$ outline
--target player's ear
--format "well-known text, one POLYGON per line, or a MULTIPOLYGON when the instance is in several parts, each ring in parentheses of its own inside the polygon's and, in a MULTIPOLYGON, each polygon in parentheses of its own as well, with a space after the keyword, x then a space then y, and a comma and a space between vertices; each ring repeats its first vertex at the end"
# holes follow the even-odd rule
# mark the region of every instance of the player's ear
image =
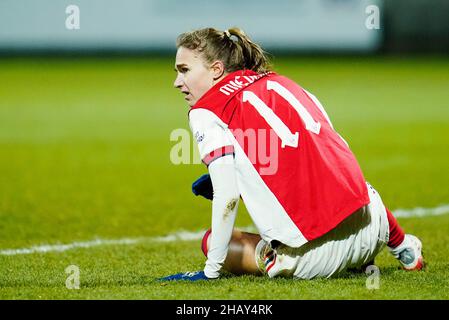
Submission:
POLYGON ((225 71, 224 64, 222 61, 218 60, 212 63, 210 67, 211 70, 213 75, 213 79, 216 80, 220 79, 223 75, 225 71))

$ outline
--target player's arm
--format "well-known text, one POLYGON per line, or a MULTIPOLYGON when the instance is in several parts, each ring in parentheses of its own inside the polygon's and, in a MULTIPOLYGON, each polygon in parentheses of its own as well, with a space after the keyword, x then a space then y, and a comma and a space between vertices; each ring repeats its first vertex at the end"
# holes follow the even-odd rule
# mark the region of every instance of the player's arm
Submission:
MULTIPOLYGON (((256 254, 256 248, 261 239, 260 235, 241 231, 234 228, 227 253, 222 269, 237 275, 246 274, 251 274, 258 275, 262 274, 256 254)), ((212 200, 213 198, 213 191, 212 182, 209 174, 204 174, 192 183, 192 191, 196 196, 200 195, 207 199, 212 200)), ((205 234, 202 240, 201 248, 206 258, 210 247, 211 229, 209 229, 205 234)))
POLYGON ((204 270, 206 276, 210 278, 217 278, 224 264, 228 251, 238 207, 240 195, 238 189, 235 174, 234 161, 233 154, 228 154, 215 159, 208 165, 209 172, 213 187, 212 214, 212 231, 207 256, 206 264, 204 270))
POLYGON ((212 204, 212 225, 213 235, 211 236, 208 257, 204 270, 207 277, 212 278, 217 278, 225 260, 227 253, 237 210, 240 196, 237 186, 234 162, 234 147, 227 134, 227 125, 220 120, 215 114, 208 110, 202 109, 193 109, 189 113, 190 126, 198 145, 198 151, 203 162, 208 168, 211 181, 213 187, 212 204))

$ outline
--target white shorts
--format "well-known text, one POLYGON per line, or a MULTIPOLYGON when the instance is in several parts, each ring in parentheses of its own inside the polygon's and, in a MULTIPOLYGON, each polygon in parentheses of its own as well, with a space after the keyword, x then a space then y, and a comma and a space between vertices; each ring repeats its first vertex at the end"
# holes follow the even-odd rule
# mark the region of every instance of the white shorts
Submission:
MULTIPOLYGON (((389 234, 389 227, 386 210, 380 196, 372 186, 367 183, 370 200, 370 204, 360 209, 347 218, 334 229, 321 237, 311 241, 298 248, 292 248, 281 244, 273 250, 274 254, 265 267, 263 271, 271 277, 280 276, 304 279, 311 279, 317 277, 329 277, 334 276, 350 268, 357 268, 372 261, 388 242, 389 234)), ((256 257, 260 257, 261 250, 270 250, 270 246, 262 239, 256 250, 256 257)), ((257 264, 261 265, 260 258, 257 264)))

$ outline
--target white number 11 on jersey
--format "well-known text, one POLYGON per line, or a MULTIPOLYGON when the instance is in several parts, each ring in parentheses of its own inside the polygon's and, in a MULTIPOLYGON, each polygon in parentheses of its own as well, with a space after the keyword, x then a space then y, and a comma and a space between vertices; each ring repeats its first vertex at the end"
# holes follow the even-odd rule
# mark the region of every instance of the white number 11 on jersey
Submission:
MULTIPOLYGON (((282 143, 280 147, 290 146, 295 148, 298 147, 299 139, 299 132, 293 133, 291 131, 287 126, 256 94, 248 90, 243 92, 243 102, 249 102, 266 121, 279 137, 282 143)), ((305 129, 319 135, 321 125, 319 122, 315 121, 307 110, 293 94, 286 88, 277 82, 268 80, 267 83, 267 90, 273 90, 287 101, 296 111, 305 124, 305 129)))

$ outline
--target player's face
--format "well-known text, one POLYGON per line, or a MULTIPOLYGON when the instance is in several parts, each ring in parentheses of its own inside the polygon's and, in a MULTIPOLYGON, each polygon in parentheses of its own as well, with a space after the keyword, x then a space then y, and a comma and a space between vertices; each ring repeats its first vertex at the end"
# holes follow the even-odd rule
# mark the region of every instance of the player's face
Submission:
POLYGON ((213 86, 214 82, 214 71, 206 66, 201 54, 189 49, 180 46, 176 53, 175 71, 178 73, 174 83, 174 86, 179 89, 185 95, 185 99, 188 103, 191 106, 195 105, 199 98, 213 86))

